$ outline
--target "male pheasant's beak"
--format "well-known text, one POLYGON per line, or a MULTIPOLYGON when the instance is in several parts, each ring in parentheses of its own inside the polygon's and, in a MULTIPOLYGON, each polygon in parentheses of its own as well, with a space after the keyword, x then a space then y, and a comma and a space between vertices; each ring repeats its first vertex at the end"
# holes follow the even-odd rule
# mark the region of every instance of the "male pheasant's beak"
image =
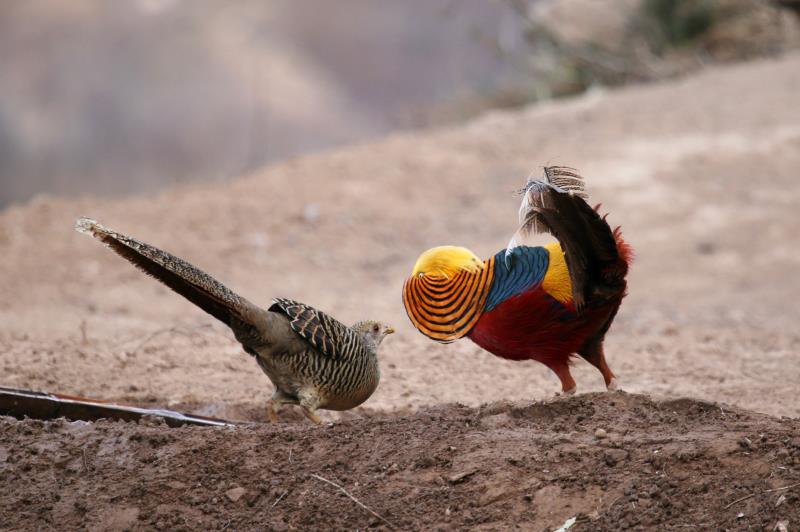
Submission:
POLYGON ((389 326, 387 326, 384 331, 384 332, 386 335, 395 333, 395 329, 393 327, 389 326))

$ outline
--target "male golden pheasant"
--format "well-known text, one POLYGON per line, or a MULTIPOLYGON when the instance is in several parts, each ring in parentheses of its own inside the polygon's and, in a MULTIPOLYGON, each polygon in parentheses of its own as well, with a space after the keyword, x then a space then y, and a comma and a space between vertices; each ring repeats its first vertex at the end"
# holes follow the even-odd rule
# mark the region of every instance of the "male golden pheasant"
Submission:
POLYGON ((633 252, 622 238, 619 228, 612 231, 605 219, 586 203, 583 179, 572 168, 546 167, 542 179, 529 179, 522 192, 523 198, 519 214, 521 225, 506 249, 483 262, 466 248, 451 246, 434 247, 420 256, 403 288, 403 302, 410 320, 419 331, 433 340, 448 343, 465 336, 494 355, 513 360, 536 360, 546 365, 559 377, 564 394, 575 393, 576 385, 569 368, 571 356, 578 354, 599 369, 609 390, 616 389, 616 378, 604 358, 603 341, 626 292, 626 277, 633 252), (541 247, 517 245, 517 236, 548 231, 560 241, 541 247))

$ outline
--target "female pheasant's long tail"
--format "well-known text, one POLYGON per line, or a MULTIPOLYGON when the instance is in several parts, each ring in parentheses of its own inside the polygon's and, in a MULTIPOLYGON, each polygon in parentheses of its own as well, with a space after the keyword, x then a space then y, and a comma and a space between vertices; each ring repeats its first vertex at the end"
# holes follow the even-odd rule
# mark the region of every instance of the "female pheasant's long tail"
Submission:
POLYGON ((158 280, 208 313, 234 329, 238 336, 251 328, 263 329, 264 323, 268 313, 232 291, 215 279, 189 263, 167 252, 102 226, 96 221, 85 217, 77 220, 75 228, 78 232, 90 235, 104 243, 115 252, 130 262, 142 271, 158 280))
POLYGON ((583 179, 571 169, 562 167, 546 167, 543 179, 529 180, 523 192, 524 196, 520 212, 520 229, 523 233, 536 232, 549 232, 558 239, 564 251, 572 286, 574 304, 577 311, 581 312, 587 303, 600 304, 611 297, 620 297, 624 290, 631 250, 623 241, 618 229, 613 231, 603 217, 585 201, 583 179))

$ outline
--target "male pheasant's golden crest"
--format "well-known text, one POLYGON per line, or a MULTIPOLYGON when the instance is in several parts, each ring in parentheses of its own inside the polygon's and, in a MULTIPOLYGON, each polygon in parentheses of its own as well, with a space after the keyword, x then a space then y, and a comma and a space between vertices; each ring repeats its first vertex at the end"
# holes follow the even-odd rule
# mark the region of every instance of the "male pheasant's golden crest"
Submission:
POLYGON ((454 246, 442 246, 425 251, 417 261, 411 275, 404 284, 403 295, 404 306, 411 321, 418 330, 430 338, 442 342, 450 342, 467 335, 480 317, 493 278, 494 268, 494 259, 484 262, 468 249, 454 246))
POLYGON ((451 278, 462 271, 477 273, 485 267, 484 263, 469 249, 457 246, 439 246, 423 252, 418 259, 412 272, 412 276, 419 277, 420 275, 451 278))

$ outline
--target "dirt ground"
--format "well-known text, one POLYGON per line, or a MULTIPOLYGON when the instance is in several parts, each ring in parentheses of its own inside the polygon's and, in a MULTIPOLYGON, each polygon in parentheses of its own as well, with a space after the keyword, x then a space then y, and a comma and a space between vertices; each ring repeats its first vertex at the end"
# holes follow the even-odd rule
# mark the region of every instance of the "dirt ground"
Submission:
POLYGON ((543 404, 493 403, 477 409, 452 405, 424 408, 411 415, 380 414, 310 429, 299 424, 259 425, 242 428, 167 428, 156 423, 3 421, 0 481, 15 488, 0 499, 7 529, 63 530, 67 529, 248 530, 380 529, 425 530, 475 529, 485 530, 554 528, 577 516, 573 530, 661 529, 771 529, 778 521, 799 522, 800 505, 800 420, 779 419, 685 398, 656 403, 643 395, 590 393, 543 404))
MULTIPOLYGON (((763 493, 798 481, 799 352, 800 169, 800 54, 784 58, 709 70, 686 80, 588 95, 513 112, 495 112, 462 126, 431 133, 394 135, 382 141, 292 160, 224 184, 182 187, 154 196, 114 200, 42 198, 0 211, 0 384, 184 409, 195 413, 261 422, 271 385, 223 327, 72 228, 76 216, 87 215, 190 260, 253 301, 266 304, 277 295, 313 304, 348 322, 370 317, 393 323, 398 331, 382 348, 382 383, 366 406, 344 414, 323 413, 334 426, 311 427, 290 412, 284 424, 231 429, 173 429, 117 423, 0 422, 0 475, 19 488, 0 498, 5 529, 63 526, 108 528, 291 528, 388 526, 311 473, 336 482, 398 528, 447 528, 453 526, 555 528, 579 512, 583 529, 692 525, 702 528, 772 527, 782 518, 798 524, 798 487, 763 493), (626 300, 606 342, 608 359, 626 392, 653 396, 588 394, 547 403, 559 386, 543 365, 501 361, 465 340, 448 346, 431 343, 410 327, 403 310, 399 291, 419 252, 436 244, 460 244, 485 257, 503 247, 516 226, 517 199, 510 193, 543 164, 573 165, 586 176, 591 196, 623 230, 637 252, 626 300), (224 494, 237 485, 247 490, 237 503, 224 494), (614 436, 595 442, 598 426, 614 436), (732 500, 753 493, 754 497, 725 508, 732 500)), ((594 369, 579 361, 574 371, 580 393, 602 391, 602 379, 594 369)))

